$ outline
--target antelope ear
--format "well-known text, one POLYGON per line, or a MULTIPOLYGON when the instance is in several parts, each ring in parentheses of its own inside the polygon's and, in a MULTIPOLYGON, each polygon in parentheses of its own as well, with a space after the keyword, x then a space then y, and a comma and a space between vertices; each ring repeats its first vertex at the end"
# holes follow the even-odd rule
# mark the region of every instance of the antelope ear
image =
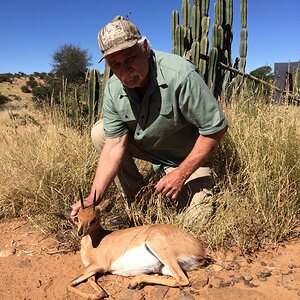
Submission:
POLYGON ((106 212, 110 211, 111 207, 113 204, 111 200, 109 199, 106 199, 102 200, 98 206, 98 207, 101 213, 102 212, 106 212))

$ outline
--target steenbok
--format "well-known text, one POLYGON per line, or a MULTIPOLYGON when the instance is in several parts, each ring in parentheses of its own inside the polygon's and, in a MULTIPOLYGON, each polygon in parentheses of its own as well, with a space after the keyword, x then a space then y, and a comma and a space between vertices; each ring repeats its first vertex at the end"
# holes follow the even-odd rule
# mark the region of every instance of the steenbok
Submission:
POLYGON ((78 295, 91 299, 100 299, 108 297, 107 293, 95 282, 94 275, 109 273, 125 276, 134 276, 128 287, 132 289, 141 287, 146 284, 157 284, 173 287, 189 285, 189 280, 184 272, 195 269, 201 266, 205 260, 205 250, 202 242, 197 239, 190 234, 172 225, 164 224, 158 224, 141 226, 119 230, 112 232, 103 229, 100 224, 100 220, 101 214, 109 203, 109 201, 103 201, 99 206, 95 206, 96 200, 95 195, 93 205, 88 207, 84 207, 82 196, 81 197, 81 207, 77 214, 78 222, 78 234, 81 238, 81 258, 85 268, 82 274, 71 282, 68 289, 78 295), (98 293, 94 294, 83 293, 74 287, 87 280, 98 293), (147 275, 152 274, 169 275, 170 277, 147 275))

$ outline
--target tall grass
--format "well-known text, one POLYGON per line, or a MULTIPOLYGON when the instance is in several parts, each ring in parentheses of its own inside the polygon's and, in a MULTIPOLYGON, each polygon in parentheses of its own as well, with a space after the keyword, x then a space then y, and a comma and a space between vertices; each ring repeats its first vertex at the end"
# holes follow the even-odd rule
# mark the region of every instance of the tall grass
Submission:
MULTIPOLYGON (((174 211, 173 205, 162 197, 153 193, 153 185, 149 184, 140 194, 140 202, 126 209, 136 224, 148 224, 154 222, 174 223, 202 238, 210 248, 237 246, 243 252, 254 250, 262 246, 269 241, 281 241, 292 236, 299 224, 300 134, 299 107, 276 106, 254 103, 251 97, 245 94, 239 96, 233 95, 230 104, 223 105, 230 124, 230 129, 213 156, 214 171, 216 186, 216 214, 205 225, 197 223, 186 225, 174 211)), ((39 115, 36 111, 11 113, 2 110, 0 117, 2 133, 0 144, 0 207, 3 218, 22 216, 28 217, 46 233, 56 233, 62 242, 67 243, 74 242, 70 224, 56 219, 52 213, 66 208, 77 199, 79 186, 88 194, 95 169, 98 156, 91 144, 89 128, 78 130, 68 127, 63 114, 45 112, 39 115)), ((116 201, 115 210, 124 210, 124 205, 118 192, 112 187, 107 197, 114 197, 116 201)), ((147 170, 148 166, 140 162, 140 166, 147 170)))
POLYGON ((6 124, 3 131, 0 144, 0 207, 3 217, 14 217, 23 216, 28 217, 47 232, 57 232, 62 235, 70 228, 70 223, 57 222, 52 213, 68 207, 78 198, 78 191, 80 187, 87 193, 96 164, 97 155, 91 144, 88 131, 81 133, 75 129, 64 126, 65 121, 59 116, 44 110, 44 115, 33 112, 19 112, 15 113, 1 112, 2 125, 6 124), (26 119, 35 121, 26 123, 26 119))

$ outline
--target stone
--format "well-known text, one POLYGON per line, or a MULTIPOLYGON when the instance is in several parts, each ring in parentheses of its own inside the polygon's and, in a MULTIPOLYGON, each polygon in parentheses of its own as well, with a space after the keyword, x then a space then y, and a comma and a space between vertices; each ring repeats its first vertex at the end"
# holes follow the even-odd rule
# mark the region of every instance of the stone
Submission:
POLYGON ((145 298, 143 292, 139 290, 126 290, 120 294, 118 298, 118 300, 144 300, 145 298))
POLYGON ((0 258, 3 258, 11 256, 15 254, 16 253, 16 249, 12 248, 11 249, 1 250, 0 253, 0 258))
POLYGON ((165 296, 168 292, 170 288, 171 287, 165 286, 154 286, 150 294, 151 296, 151 298, 158 300, 163 300, 165 296))
POLYGON ((25 268, 30 266, 31 262, 29 259, 23 259, 25 260, 21 260, 16 266, 18 268, 25 268))
POLYGON ((181 290, 180 293, 174 300, 195 300, 194 296, 187 292, 183 290, 181 290))
POLYGON ((200 289, 205 287, 208 283, 209 281, 209 277, 203 277, 205 278, 200 278, 192 282, 192 287, 196 289, 200 289))

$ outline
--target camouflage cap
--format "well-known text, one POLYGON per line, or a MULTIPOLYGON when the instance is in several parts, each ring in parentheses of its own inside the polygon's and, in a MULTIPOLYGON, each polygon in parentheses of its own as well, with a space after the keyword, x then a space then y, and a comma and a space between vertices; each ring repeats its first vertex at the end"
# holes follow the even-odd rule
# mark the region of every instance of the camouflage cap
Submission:
POLYGON ((127 20, 119 19, 108 24, 99 31, 98 36, 98 45, 103 55, 99 62, 100 62, 107 56, 118 51, 129 48, 136 44, 138 40, 142 38, 142 37, 138 29, 134 24, 127 20))

